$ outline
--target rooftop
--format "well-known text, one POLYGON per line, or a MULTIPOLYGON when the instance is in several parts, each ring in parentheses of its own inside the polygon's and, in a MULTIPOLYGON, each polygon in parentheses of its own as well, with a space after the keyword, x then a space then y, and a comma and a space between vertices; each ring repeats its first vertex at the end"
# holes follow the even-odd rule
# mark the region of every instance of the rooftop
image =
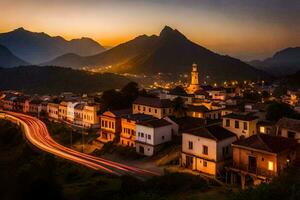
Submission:
POLYGON ((234 137, 236 137, 236 135, 230 131, 218 125, 211 125, 211 126, 196 128, 185 133, 187 134, 191 134, 197 136, 206 138, 214 140, 219 141, 229 138, 234 137))
POLYGON ((298 144, 296 140, 277 136, 273 136, 265 134, 256 134, 256 135, 249 136, 251 137, 245 139, 239 140, 233 143, 233 145, 237 146, 246 147, 259 150, 266 151, 272 153, 279 153, 286 150, 296 146, 298 144))
POLYGON ((142 114, 143 113, 138 113, 136 114, 130 114, 122 116, 122 118, 135 121, 138 122, 146 121, 154 119, 156 119, 156 118, 150 115, 142 114))
POLYGON ((193 129, 197 127, 202 127, 206 124, 206 120, 201 118, 185 117, 178 118, 174 117, 169 117, 170 119, 176 123, 179 127, 179 129, 181 132, 191 130, 189 129, 193 129))
POLYGON ((277 127, 282 128, 288 129, 293 131, 300 132, 300 120, 288 118, 284 117, 285 118, 280 119, 276 124, 277 127))
POLYGON ((164 119, 152 119, 154 120, 145 121, 137 123, 138 124, 144 126, 155 128, 157 128, 165 126, 172 125, 171 123, 164 119))
POLYGON ((228 114, 222 117, 227 118, 236 119, 244 121, 251 121, 257 119, 258 119, 258 117, 253 115, 253 113, 249 113, 245 114, 239 113, 240 114, 236 113, 232 113, 228 114))
POLYGON ((208 108, 202 105, 200 106, 188 105, 188 109, 189 111, 200 112, 207 112, 210 110, 208 108))
POLYGON ((172 106, 172 104, 171 100, 167 99, 162 99, 150 97, 139 97, 132 103, 134 104, 138 104, 148 106, 160 108, 168 108, 172 106))

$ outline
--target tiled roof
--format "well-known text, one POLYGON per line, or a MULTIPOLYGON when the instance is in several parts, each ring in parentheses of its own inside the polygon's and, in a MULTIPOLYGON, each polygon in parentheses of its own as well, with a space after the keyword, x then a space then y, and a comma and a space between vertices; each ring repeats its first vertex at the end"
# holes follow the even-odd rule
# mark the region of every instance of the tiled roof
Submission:
POLYGON ((210 125, 212 126, 203 127, 191 130, 185 133, 190 134, 197 136, 206 138, 218 141, 226 139, 232 137, 236 137, 236 135, 230 131, 218 125, 210 125))
POLYGON ((156 119, 156 118, 150 115, 142 114, 143 113, 139 113, 135 114, 130 114, 122 116, 122 118, 135 121, 138 122, 146 121, 156 119))
POLYGON ((280 128, 284 128, 298 132, 300 132, 300 120, 293 119, 284 117, 285 118, 280 119, 277 123, 276 126, 280 128))
POLYGON ((277 136, 273 136, 266 134, 256 134, 256 135, 249 136, 251 137, 245 139, 239 140, 233 143, 233 145, 251 148, 254 149, 261 150, 273 153, 279 153, 290 148, 294 148, 298 144, 296 140, 277 136))
POLYGON ((188 105, 188 111, 199 112, 207 112, 210 110, 208 108, 202 105, 200 106, 188 105))
POLYGON ((258 119, 258 117, 253 115, 252 113, 246 114, 239 114, 235 113, 232 113, 228 114, 222 117, 227 118, 236 119, 246 121, 251 121, 257 119, 258 119))
POLYGON ((124 109, 120 110, 114 110, 109 112, 112 112, 116 117, 120 117, 125 116, 132 113, 132 110, 130 109, 124 109))
POLYGON ((155 119, 153 120, 145 121, 137 123, 138 124, 144 126, 155 128, 161 127, 165 126, 172 125, 171 123, 164 119, 155 119))
POLYGON ((150 97, 139 97, 132 103, 134 104, 138 104, 148 106, 160 108, 168 108, 172 106, 172 104, 171 100, 167 99, 162 99, 150 97))
POLYGON ((173 121, 179 126, 179 130, 182 132, 184 131, 188 131, 188 130, 197 128, 202 127, 206 124, 206 120, 201 118, 187 117, 178 118, 174 117, 168 117, 173 121))

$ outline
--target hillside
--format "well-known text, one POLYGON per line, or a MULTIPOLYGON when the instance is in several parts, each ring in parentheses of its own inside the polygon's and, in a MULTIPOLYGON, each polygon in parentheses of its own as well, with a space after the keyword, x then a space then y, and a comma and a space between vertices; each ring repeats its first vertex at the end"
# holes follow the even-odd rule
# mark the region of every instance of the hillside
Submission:
POLYGON ((178 31, 166 26, 161 32, 159 36, 154 35, 150 36, 143 35, 125 43, 119 45, 102 53, 92 56, 84 57, 72 55, 64 55, 44 64, 49 65, 55 65, 72 67, 76 68, 85 66, 96 67, 104 67, 111 66, 111 71, 122 73, 126 72, 131 73, 139 73, 152 74, 160 72, 177 74, 180 73, 189 73, 191 69, 191 63, 196 62, 199 66, 202 78, 208 76, 217 80, 224 80, 235 79, 239 80, 246 79, 259 79, 263 73, 249 65, 237 59, 227 56, 220 55, 209 50, 191 41, 178 31))
POLYGON ((79 93, 89 93, 102 91, 107 89, 120 88, 130 81, 126 78, 125 77, 109 73, 101 74, 94 74, 88 73, 84 71, 74 70, 69 68, 55 67, 47 66, 49 67, 29 66, 24 67, 8 68, 0 68, 0 90, 17 90, 32 94, 57 94, 65 91, 79 93))
POLYGON ((58 36, 52 37, 45 33, 40 33, 32 32, 28 31, 23 28, 18 28, 18 29, 5 33, 0 33, 0 43, 8 48, 12 52, 17 56, 26 61, 32 63, 36 64, 48 61, 58 56, 68 53, 74 53, 83 56, 90 56, 102 52, 106 49, 95 41, 89 38, 75 39, 68 41, 63 38, 58 36))
POLYGON ((27 65, 28 63, 15 56, 11 51, 4 46, 2 45, 0 45, 0 67, 11 67, 23 65, 27 65))
POLYGON ((288 48, 281 50, 277 52, 270 58, 268 58, 263 61, 254 61, 248 63, 252 65, 259 69, 264 70, 269 73, 275 76, 282 76, 289 75, 295 73, 300 70, 300 47, 296 47, 292 48, 288 48))

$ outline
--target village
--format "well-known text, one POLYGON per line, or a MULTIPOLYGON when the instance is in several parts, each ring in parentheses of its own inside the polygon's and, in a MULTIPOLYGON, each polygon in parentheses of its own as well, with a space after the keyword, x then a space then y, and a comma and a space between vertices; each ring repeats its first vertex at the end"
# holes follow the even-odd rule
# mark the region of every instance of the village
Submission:
MULTIPOLYGON (((253 185, 258 185, 263 182, 270 182, 273 178, 282 174, 290 165, 300 165, 300 153, 299 149, 300 137, 300 108, 298 98, 300 91, 287 90, 285 94, 278 97, 272 96, 277 86, 273 84, 267 84, 262 80, 257 82, 245 81, 241 84, 236 81, 224 82, 223 86, 200 84, 198 65, 194 63, 192 67, 190 84, 186 87, 177 86, 171 89, 161 88, 155 88, 147 89, 147 95, 140 95, 132 101, 131 108, 115 110, 108 109, 104 110, 101 103, 96 101, 93 96, 83 95, 78 95, 66 92, 58 96, 41 95, 28 95, 14 91, 0 91, 0 110, 19 112, 35 116, 41 119, 45 118, 50 121, 61 123, 85 134, 92 130, 96 133, 96 137, 91 141, 86 141, 85 145, 94 147, 88 153, 101 150, 107 144, 124 147, 125 151, 134 151, 136 155, 140 155, 147 159, 165 153, 169 146, 180 148, 174 155, 167 154, 159 158, 167 158, 163 170, 174 170, 195 173, 230 184, 240 185, 243 189, 253 185), (290 109, 287 115, 279 118, 275 116, 281 109, 272 112, 270 104, 275 102, 279 105, 286 105, 290 109)), ((84 153, 84 142, 81 147, 84 153)))

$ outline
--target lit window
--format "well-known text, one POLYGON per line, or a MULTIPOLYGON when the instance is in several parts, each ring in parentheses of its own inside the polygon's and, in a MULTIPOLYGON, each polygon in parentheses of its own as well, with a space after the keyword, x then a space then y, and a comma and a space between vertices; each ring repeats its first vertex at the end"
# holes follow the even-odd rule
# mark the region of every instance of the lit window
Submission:
POLYGON ((274 169, 274 163, 272 161, 268 161, 268 170, 273 171, 274 169))
POLYGON ((265 127, 261 126, 260 129, 260 133, 265 133, 266 132, 265 127))

